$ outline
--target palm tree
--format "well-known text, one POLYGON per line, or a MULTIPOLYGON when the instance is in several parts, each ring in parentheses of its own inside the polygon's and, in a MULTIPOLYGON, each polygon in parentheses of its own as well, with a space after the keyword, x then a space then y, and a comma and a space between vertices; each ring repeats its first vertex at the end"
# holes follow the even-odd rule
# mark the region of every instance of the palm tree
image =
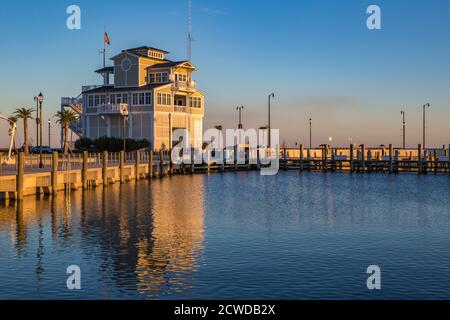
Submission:
POLYGON ((23 107, 21 108, 17 108, 15 112, 13 113, 15 114, 17 118, 19 118, 23 120, 24 140, 24 149, 25 155, 28 155, 29 151, 28 142, 28 119, 32 119, 32 113, 35 111, 31 108, 27 108, 23 107))
MULTIPOLYGON (((8 117, 8 121, 10 128, 10 135, 12 135, 13 128, 16 127, 17 122, 18 120, 17 116, 11 115, 13 116, 8 117)), ((12 137, 13 141, 13 149, 15 152, 16 148, 16 141, 14 136, 12 137)))
POLYGON ((61 124, 63 126, 64 132, 64 145, 63 149, 65 154, 69 153, 68 152, 68 133, 70 124, 76 122, 78 118, 75 112, 71 110, 65 109, 61 111, 58 111, 56 115, 55 116, 57 119, 57 123, 61 124))

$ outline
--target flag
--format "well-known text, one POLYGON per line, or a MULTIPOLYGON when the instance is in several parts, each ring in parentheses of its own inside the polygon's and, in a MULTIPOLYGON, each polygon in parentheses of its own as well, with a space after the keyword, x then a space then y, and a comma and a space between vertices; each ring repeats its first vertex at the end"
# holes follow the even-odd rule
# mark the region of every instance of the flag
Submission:
POLYGON ((110 40, 108 35, 105 30, 104 35, 104 41, 105 45, 110 45, 110 40))

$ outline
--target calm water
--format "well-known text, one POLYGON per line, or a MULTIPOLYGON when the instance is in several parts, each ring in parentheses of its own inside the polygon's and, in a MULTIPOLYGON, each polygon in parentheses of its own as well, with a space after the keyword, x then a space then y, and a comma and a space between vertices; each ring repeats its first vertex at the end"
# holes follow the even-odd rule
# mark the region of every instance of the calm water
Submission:
POLYGON ((175 177, 149 183, 145 181, 84 192, 74 192, 67 198, 61 196, 41 202, 31 198, 20 205, 0 203, 0 299, 118 299, 122 298, 141 299, 338 299, 425 298, 450 299, 450 178, 445 176, 328 174, 318 173, 282 173, 274 177, 263 177, 255 172, 175 177), (367 291, 365 270, 372 263, 382 268, 382 290, 378 292, 367 291), (66 267, 73 264, 81 266, 82 290, 74 292, 66 289, 66 267))

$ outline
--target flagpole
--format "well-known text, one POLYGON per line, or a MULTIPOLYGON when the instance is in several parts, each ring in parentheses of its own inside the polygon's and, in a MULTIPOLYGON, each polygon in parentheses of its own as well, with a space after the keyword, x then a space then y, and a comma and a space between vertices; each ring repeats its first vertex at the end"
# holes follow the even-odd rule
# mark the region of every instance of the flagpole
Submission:
POLYGON ((105 39, 106 29, 104 29, 104 39, 103 43, 104 41, 103 56, 103 68, 107 67, 106 66, 106 43, 105 39))

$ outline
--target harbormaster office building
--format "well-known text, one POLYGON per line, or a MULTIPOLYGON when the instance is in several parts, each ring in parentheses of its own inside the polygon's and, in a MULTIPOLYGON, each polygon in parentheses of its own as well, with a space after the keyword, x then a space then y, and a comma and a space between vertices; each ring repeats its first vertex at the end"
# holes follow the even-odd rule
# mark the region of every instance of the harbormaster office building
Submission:
POLYGON ((182 128, 189 130, 192 145, 196 147, 201 146, 204 114, 204 94, 197 89, 191 74, 196 71, 196 67, 188 61, 171 61, 166 59, 167 51, 145 46, 125 50, 110 59, 114 62, 114 67, 106 67, 95 71, 103 76, 103 86, 83 86, 82 101, 78 108, 81 120, 79 131, 82 136, 94 139, 102 136, 124 138, 124 127, 126 137, 136 139, 148 139, 154 149, 172 147, 172 133, 175 129, 182 128), (112 75, 114 79, 113 84, 110 80, 112 75))

